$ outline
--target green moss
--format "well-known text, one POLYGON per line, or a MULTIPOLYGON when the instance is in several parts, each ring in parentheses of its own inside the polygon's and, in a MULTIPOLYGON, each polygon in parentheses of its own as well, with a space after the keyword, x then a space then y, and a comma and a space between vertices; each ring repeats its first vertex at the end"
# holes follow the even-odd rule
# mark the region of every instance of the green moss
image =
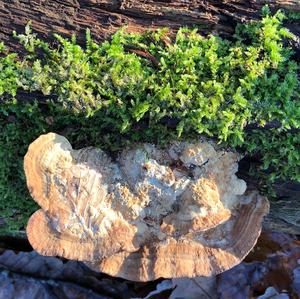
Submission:
POLYGON ((27 25, 24 35, 15 35, 28 51, 22 58, 13 53, 6 53, 2 43, 0 47, 0 98, 1 102, 0 113, 0 213, 7 223, 1 230, 17 230, 23 227, 28 217, 36 208, 27 191, 22 166, 23 157, 30 142, 42 133, 53 131, 64 135, 77 147, 96 145, 113 152, 134 141, 149 141, 163 145, 173 138, 196 138, 201 134, 215 139, 225 146, 232 146, 262 157, 262 165, 255 172, 272 181, 277 178, 299 180, 300 101, 299 66, 292 58, 292 51, 284 45, 284 40, 296 38, 282 26, 283 14, 279 11, 272 17, 266 9, 262 20, 237 26, 236 33, 230 41, 213 35, 203 37, 194 30, 183 28, 179 30, 174 40, 170 42, 166 29, 140 34, 130 34, 120 30, 108 41, 98 44, 92 40, 88 30, 86 47, 79 47, 74 36, 70 41, 56 35, 59 45, 53 48, 35 36, 27 25), (40 92, 53 100, 33 101, 23 101, 14 99, 18 91, 30 93, 40 92), (246 130, 247 126, 255 124, 262 126, 275 120, 280 126, 271 130, 246 130))
POLYGON ((285 14, 287 15, 287 19, 290 20, 296 20, 296 21, 300 20, 300 12, 294 11, 289 11, 285 14))
POLYGON ((30 197, 26 185, 23 170, 23 162, 22 158, 26 153, 28 145, 36 136, 45 131, 40 120, 43 117, 37 109, 37 105, 25 105, 14 102, 8 105, 2 104, 0 110, 0 126, 2 131, 0 135, 0 215, 4 218, 5 226, 0 228, 0 233, 11 231, 16 231, 24 227, 29 216, 37 207, 30 197))

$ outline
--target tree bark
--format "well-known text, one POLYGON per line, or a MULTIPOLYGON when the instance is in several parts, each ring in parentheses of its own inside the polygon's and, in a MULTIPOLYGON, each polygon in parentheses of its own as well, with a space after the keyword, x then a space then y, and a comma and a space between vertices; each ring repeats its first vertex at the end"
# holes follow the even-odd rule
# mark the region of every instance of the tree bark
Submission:
MULTIPOLYGON (((268 215, 264 218, 264 229, 271 231, 277 231, 290 234, 300 235, 300 200, 299 202, 300 194, 300 182, 290 181, 277 180, 273 185, 274 190, 276 194, 276 199, 270 199, 270 211, 268 215)), ((246 157, 239 162, 239 166, 238 177, 246 181, 248 189, 257 189, 258 183, 253 177, 249 176, 249 169, 251 164, 256 164, 260 161, 256 161, 252 158, 246 157)))
MULTIPOLYGON (((259 10, 267 3, 273 9, 282 8, 300 12, 300 1, 296 0, 283 1, 279 0, 212 0, 152 0, 148 1, 140 0, 67 0, 63 1, 57 0, 0 0, 0 40, 4 41, 9 48, 15 50, 19 48, 16 42, 11 36, 13 30, 23 32, 25 25, 31 20, 33 30, 46 40, 51 41, 54 32, 68 37, 75 32, 80 43, 84 42, 85 28, 90 28, 94 38, 99 41, 107 38, 120 27, 126 25, 129 31, 142 31, 149 28, 168 27, 173 31, 182 26, 197 26, 203 32, 216 32, 229 35, 233 33, 236 22, 243 22, 249 19, 259 18, 259 10)), ((299 26, 293 29, 300 32, 299 26)))

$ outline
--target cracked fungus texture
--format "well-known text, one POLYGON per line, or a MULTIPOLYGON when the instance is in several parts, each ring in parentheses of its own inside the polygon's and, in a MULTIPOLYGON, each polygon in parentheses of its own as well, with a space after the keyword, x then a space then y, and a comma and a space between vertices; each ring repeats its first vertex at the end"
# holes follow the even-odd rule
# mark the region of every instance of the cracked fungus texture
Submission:
POLYGON ((174 142, 166 149, 160 149, 150 144, 137 144, 122 151, 114 161, 100 149, 91 147, 74 151, 67 139, 54 133, 41 136, 30 145, 24 161, 27 184, 33 198, 42 208, 30 217, 27 229, 28 238, 35 250, 44 255, 56 255, 71 259, 83 261, 92 268, 116 276, 139 281, 153 280, 160 277, 209 276, 227 270, 241 261, 254 245, 260 233, 262 218, 268 211, 268 201, 254 191, 246 191, 246 183, 236 177, 238 153, 220 150, 212 142, 174 142))

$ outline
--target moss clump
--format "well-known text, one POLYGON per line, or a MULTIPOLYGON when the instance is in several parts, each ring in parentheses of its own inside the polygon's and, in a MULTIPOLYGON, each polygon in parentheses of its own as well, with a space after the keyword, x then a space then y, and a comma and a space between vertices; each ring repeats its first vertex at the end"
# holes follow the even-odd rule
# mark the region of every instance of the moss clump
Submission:
POLYGON ((126 144, 136 141, 148 141, 162 144, 173 138, 195 138, 201 134, 215 139, 226 146, 237 147, 252 154, 259 153, 262 159, 261 169, 270 169, 268 177, 271 181, 277 178, 300 180, 299 130, 300 122, 300 101, 299 66, 292 58, 292 50, 284 46, 284 40, 296 38, 281 25, 284 16, 280 11, 272 16, 265 10, 262 20, 237 26, 236 33, 230 41, 213 35, 203 37, 194 30, 183 28, 179 30, 174 40, 169 39, 166 29, 138 34, 131 34, 121 30, 112 36, 112 40, 97 44, 92 40, 88 30, 86 47, 78 46, 75 37, 69 40, 56 35, 59 46, 52 47, 35 36, 27 25, 24 35, 15 35, 24 46, 27 54, 21 57, 14 53, 5 53, 4 44, 0 44, 0 126, 0 214, 4 216, 6 223, 4 230, 16 230, 23 226, 29 214, 36 208, 26 189, 22 165, 22 160, 29 143, 42 133, 52 131, 63 134, 76 146, 97 145, 114 152, 126 144), (23 100, 16 93, 44 94, 43 101, 23 100), (275 121, 280 125, 271 130, 259 129, 275 121), (256 130, 246 130, 251 125, 259 126, 256 130))

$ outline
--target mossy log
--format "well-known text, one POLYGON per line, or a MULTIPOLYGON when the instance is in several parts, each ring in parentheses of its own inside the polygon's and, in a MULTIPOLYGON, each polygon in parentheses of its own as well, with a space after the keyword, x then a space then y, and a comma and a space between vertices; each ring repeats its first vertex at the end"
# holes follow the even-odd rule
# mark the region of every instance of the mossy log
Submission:
MULTIPOLYGON (((49 42, 53 42, 53 33, 57 33, 63 36, 70 36, 75 33, 79 43, 84 44, 85 32, 86 28, 90 28, 93 38, 99 41, 106 39, 120 27, 127 26, 129 31, 137 32, 160 27, 169 27, 172 34, 181 26, 197 26, 202 33, 217 33, 227 37, 231 36, 237 23, 260 18, 260 9, 267 3, 273 11, 280 8, 300 13, 300 0, 294 0, 209 0, 160 0, 152 0, 148 1, 140 0, 66 0, 62 1, 56 0, 1 0, 0 5, 0 41, 4 41, 10 50, 17 51, 22 51, 20 44, 11 36, 14 30, 19 33, 24 32, 24 26, 30 21, 33 29, 40 37, 49 42)), ((300 225, 297 227, 298 217, 300 223, 300 215, 287 209, 282 209, 277 206, 270 211, 275 213, 270 223, 275 230, 283 230, 280 226, 273 225, 275 219, 283 221, 291 232, 300 233, 300 225)), ((275 186, 279 196, 288 200, 283 200, 282 207, 288 206, 293 207, 300 195, 300 183, 284 182, 275 186)), ((287 25, 296 35, 300 36, 300 22, 289 21, 287 25)), ((295 44, 298 54, 295 59, 300 59, 300 42, 295 44)))
MULTIPOLYGON (((94 38, 99 41, 107 38, 119 28, 126 25, 130 31, 142 31, 149 28, 168 27, 173 31, 182 26, 198 26, 202 32, 216 32, 230 36, 234 30, 236 23, 258 18, 260 9, 267 3, 271 9, 282 8, 300 12, 300 5, 298 0, 249 0, 209 0, 205 1, 199 0, 163 0, 159 1, 155 0, 148 1, 140 0, 67 0, 63 1, 55 0, 51 1, 47 0, 11 0, 9 1, 0 1, 0 40, 4 41, 10 48, 15 50, 18 46, 16 42, 12 37, 12 31, 22 32, 26 24, 31 21, 33 30, 46 40, 51 41, 54 31, 64 36, 69 36, 74 33, 77 35, 79 42, 83 42, 86 28, 90 28, 94 38)), ((295 31, 300 31, 299 26, 293 26, 295 31)))

